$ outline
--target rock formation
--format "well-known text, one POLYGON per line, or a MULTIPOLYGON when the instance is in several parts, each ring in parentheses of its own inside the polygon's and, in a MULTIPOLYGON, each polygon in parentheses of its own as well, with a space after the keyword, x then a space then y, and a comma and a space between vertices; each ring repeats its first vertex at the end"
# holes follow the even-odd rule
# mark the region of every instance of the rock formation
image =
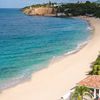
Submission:
POLYGON ((36 8, 29 7, 31 8, 26 8, 22 11, 26 14, 29 15, 33 15, 33 16, 37 15, 42 16, 56 16, 57 11, 58 10, 52 7, 34 7, 36 8))

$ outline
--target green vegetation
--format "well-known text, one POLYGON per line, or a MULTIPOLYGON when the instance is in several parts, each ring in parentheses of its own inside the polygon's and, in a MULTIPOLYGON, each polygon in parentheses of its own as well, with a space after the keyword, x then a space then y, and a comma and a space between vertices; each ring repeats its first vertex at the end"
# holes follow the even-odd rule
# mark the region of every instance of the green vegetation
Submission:
POLYGON ((40 4, 32 5, 30 6, 33 7, 52 7, 56 4, 58 3, 52 3, 50 0, 49 3, 40 4))
MULTIPOLYGON (((72 94, 71 96, 71 100, 86 100, 85 97, 90 97, 91 99, 92 100, 93 98, 93 96, 91 94, 91 89, 87 88, 89 87, 81 86, 77 86, 76 85, 75 90, 72 94)), ((100 75, 100 55, 98 55, 97 60, 96 58, 95 63, 94 61, 91 67, 92 69, 89 73, 89 75, 100 75)))
POLYGON ((49 3, 37 4, 29 6, 23 8, 22 10, 29 9, 31 7, 32 8, 45 7, 54 7, 54 5, 58 4, 54 2, 53 4, 50 0, 49 3))
POLYGON ((78 3, 80 2, 75 3, 63 4, 58 8, 58 12, 63 12, 68 16, 78 16, 82 15, 83 17, 83 15, 90 16, 100 17, 100 4, 95 3, 93 2, 87 1, 84 3, 78 3))
POLYGON ((99 55, 94 63, 93 62, 92 69, 89 73, 91 75, 100 75, 100 55, 99 55))
POLYGON ((72 94, 71 96, 71 100, 86 100, 85 97, 90 97, 91 99, 92 100, 93 100, 93 96, 91 94, 91 90, 88 88, 84 86, 77 86, 76 85, 75 90, 72 94))
POLYGON ((27 8, 31 8, 29 7, 33 8, 38 7, 52 7, 57 9, 57 13, 63 13, 65 17, 68 16, 66 17, 70 16, 68 17, 73 16, 80 16, 80 15, 84 16, 99 17, 100 19, 100 3, 93 2, 87 1, 84 3, 80 2, 74 3, 68 3, 64 4, 66 3, 62 4, 53 3, 49 1, 49 3, 41 4, 32 5, 27 7, 23 8, 23 10, 27 8))

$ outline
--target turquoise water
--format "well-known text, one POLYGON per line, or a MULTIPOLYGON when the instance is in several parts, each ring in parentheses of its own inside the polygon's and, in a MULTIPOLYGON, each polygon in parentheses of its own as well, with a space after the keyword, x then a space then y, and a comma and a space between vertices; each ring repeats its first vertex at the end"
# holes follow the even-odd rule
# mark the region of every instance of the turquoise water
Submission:
POLYGON ((53 57, 57 57, 65 54, 71 51, 76 49, 80 43, 84 43, 83 42, 88 40, 88 38, 90 35, 90 33, 88 29, 88 23, 85 21, 80 19, 66 18, 45 17, 43 17, 33 16, 35 17, 23 15, 20 10, 16 9, 0 9, 0 88, 3 89, 15 84, 19 83, 21 81, 30 77, 31 73, 41 69, 45 67, 47 67, 48 63, 52 60, 53 57))

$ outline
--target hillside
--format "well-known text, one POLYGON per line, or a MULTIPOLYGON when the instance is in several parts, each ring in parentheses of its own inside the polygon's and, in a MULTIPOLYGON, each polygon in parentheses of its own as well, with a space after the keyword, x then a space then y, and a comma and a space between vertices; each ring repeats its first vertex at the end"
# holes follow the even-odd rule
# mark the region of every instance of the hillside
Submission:
MULTIPOLYGON (((64 17, 77 16, 86 16, 95 17, 99 17, 100 19, 100 4, 95 2, 86 1, 85 3, 80 2, 74 3, 68 3, 56 4, 58 3, 54 4, 55 3, 51 4, 53 3, 45 4, 43 4, 33 5, 29 7, 23 8, 23 12, 28 15, 32 15, 47 16, 58 16, 62 17, 60 16, 64 17)), ((98 0, 99 3, 100 0, 98 0)))

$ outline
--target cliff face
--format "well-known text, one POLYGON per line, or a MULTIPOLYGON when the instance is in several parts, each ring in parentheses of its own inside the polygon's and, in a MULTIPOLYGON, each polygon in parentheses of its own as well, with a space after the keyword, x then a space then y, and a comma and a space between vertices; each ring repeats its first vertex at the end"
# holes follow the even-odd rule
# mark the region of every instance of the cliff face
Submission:
POLYGON ((33 15, 46 16, 56 16, 57 10, 55 8, 49 7, 38 7, 36 8, 27 8, 23 10, 24 13, 28 15, 32 15, 35 16, 33 15))

